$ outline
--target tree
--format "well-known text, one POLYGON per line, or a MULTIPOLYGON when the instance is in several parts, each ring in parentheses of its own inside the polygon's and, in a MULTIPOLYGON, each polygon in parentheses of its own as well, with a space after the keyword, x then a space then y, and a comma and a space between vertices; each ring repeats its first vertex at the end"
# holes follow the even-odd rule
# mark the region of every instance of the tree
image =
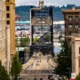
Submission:
POLYGON ((10 80, 10 79, 9 75, 8 75, 6 70, 5 69, 2 65, 1 60, 0 62, 0 80, 10 80))
POLYGON ((44 36, 45 38, 48 42, 51 40, 51 36, 50 33, 48 33, 44 36))
POLYGON ((30 38, 28 36, 26 39, 26 45, 29 45, 30 43, 30 38))
POLYGON ((58 66, 55 68, 55 72, 60 75, 64 75, 68 77, 70 77, 71 67, 71 46, 70 48, 66 40, 62 41, 61 42, 61 50, 59 54, 58 55, 57 62, 58 66))
POLYGON ((29 57, 29 51, 30 53, 29 48, 25 48, 24 51, 26 55, 26 59, 30 58, 29 57))
POLYGON ((76 80, 80 80, 80 74, 76 76, 76 80))
POLYGON ((33 39, 34 44, 39 38, 37 36, 33 39))
POLYGON ((22 38, 20 39, 20 43, 21 47, 25 47, 29 45, 30 43, 30 38, 28 37, 26 38, 22 38))
POLYGON ((13 79, 14 80, 18 80, 18 76, 19 76, 22 69, 22 64, 19 62, 18 57, 16 54, 13 59, 12 65, 11 68, 11 75, 13 79))
POLYGON ((15 43, 16 41, 16 47, 19 47, 20 45, 19 39, 17 37, 15 43))

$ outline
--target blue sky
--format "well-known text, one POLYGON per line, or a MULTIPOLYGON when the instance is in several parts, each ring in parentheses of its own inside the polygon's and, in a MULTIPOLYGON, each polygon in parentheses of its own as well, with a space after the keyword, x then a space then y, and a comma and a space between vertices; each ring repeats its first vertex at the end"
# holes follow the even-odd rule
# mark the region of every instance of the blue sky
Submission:
MULTIPOLYGON (((51 5, 60 6, 70 4, 80 5, 80 0, 44 0, 46 5, 51 5)), ((38 1, 40 0, 16 0, 16 6, 23 5, 38 5, 38 1)))

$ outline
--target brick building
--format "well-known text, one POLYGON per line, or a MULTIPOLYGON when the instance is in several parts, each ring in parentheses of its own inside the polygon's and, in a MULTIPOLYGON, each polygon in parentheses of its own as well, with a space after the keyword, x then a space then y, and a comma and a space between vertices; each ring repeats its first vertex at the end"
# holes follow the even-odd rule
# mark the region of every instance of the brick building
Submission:
POLYGON ((72 33, 79 33, 80 29, 80 9, 76 9, 74 6, 72 9, 62 10, 63 14, 64 14, 65 26, 65 35, 68 40, 71 41, 71 37, 70 39, 72 33))

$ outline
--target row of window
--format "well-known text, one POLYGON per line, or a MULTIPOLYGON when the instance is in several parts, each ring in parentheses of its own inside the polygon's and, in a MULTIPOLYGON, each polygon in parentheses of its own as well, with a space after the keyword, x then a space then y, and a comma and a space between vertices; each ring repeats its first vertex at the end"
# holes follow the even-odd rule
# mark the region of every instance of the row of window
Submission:
POLYGON ((73 19, 73 16, 68 16, 68 20, 71 21, 73 20, 78 21, 79 19, 78 15, 77 17, 76 15, 73 19))
POLYGON ((68 12, 70 13, 65 13, 65 15, 79 15, 80 13, 80 12, 68 12))
MULTIPOLYGON (((71 24, 69 24, 68 27, 71 28, 74 26, 71 24)), ((78 28, 80 26, 77 24, 75 24, 75 28, 78 28)))
MULTIPOLYGON (((6 11, 10 11, 10 6, 6 6, 6 11)), ((10 13, 6 13, 6 18, 10 18, 10 13)), ((6 23, 8 26, 10 24, 10 20, 7 20, 6 23)), ((8 2, 9 2, 9 0, 5 0, 8 2)))
MULTIPOLYGON (((72 33, 78 33, 78 31, 72 32, 73 31, 69 31, 68 34, 70 37, 72 33)), ((70 41, 71 41, 71 40, 70 39, 70 41)))

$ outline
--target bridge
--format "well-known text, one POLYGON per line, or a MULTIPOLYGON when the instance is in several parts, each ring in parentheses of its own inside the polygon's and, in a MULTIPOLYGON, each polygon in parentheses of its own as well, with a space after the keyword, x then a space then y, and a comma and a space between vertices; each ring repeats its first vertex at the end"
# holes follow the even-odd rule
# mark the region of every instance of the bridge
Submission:
POLYGON ((36 80, 38 80, 38 78, 41 79, 39 78, 43 78, 43 80, 46 80, 44 79, 48 80, 48 76, 50 75, 54 75, 53 72, 54 74, 54 69, 57 65, 55 62, 55 61, 51 55, 47 55, 45 56, 40 52, 36 53, 35 52, 31 58, 30 58, 28 62, 23 65, 23 71, 21 75, 22 78, 24 78, 24 80, 27 80, 27 78, 30 80, 34 80, 36 77, 36 80))
POLYGON ((55 70, 53 70, 56 66, 57 64, 55 63, 54 56, 53 47, 54 49, 53 44, 53 9, 50 5, 50 7, 46 7, 44 6, 44 2, 45 1, 41 0, 39 2, 39 7, 35 8, 31 8, 30 11, 30 23, 31 21, 30 26, 31 35, 30 44, 30 58, 27 63, 26 62, 23 66, 23 70, 22 73, 25 79, 23 80, 48 80, 49 75, 54 75, 51 73, 55 70), (36 34, 39 35, 38 39, 36 40, 34 39, 36 34), (40 33, 37 33, 37 31, 40 31, 40 33))

